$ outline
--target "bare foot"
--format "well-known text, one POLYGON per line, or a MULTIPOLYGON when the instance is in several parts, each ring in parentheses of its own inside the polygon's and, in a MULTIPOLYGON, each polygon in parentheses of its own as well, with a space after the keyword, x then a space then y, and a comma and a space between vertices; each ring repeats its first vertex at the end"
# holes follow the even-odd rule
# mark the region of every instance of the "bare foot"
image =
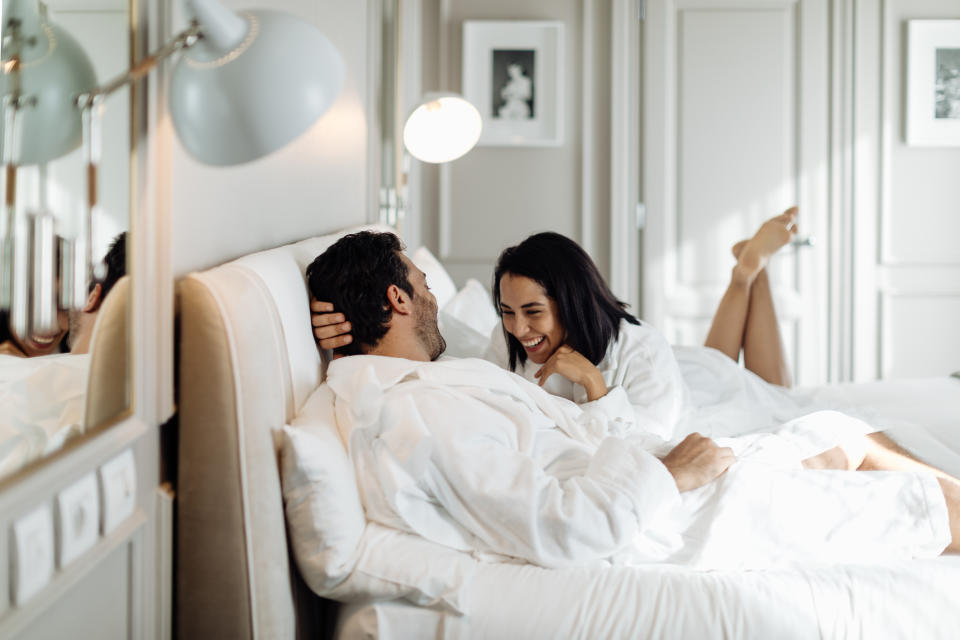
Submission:
MULTIPOLYGON (((788 243, 796 233, 796 220, 798 208, 794 206, 779 215, 764 222, 752 238, 747 241, 740 251, 737 265, 734 269, 734 277, 748 284, 752 283, 761 270, 765 267, 771 256, 788 243)), ((738 249, 736 244, 734 250, 738 249)))

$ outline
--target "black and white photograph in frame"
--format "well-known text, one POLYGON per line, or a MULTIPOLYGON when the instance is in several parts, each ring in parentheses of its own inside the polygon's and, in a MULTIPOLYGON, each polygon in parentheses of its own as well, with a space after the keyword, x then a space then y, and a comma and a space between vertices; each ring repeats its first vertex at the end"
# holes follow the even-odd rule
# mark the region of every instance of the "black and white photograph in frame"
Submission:
POLYGON ((960 146, 960 20, 910 20, 907 25, 906 138, 909 146, 960 146))
POLYGON ((484 123, 478 146, 558 146, 562 144, 564 115, 563 86, 564 25, 558 21, 465 21, 463 28, 463 47, 462 94, 480 110, 484 123))
POLYGON ((960 48, 937 48, 936 55, 937 77, 936 75, 935 119, 960 119, 960 48))
POLYGON ((492 67, 493 101, 492 110, 494 118, 509 120, 529 120, 534 118, 536 105, 535 97, 536 85, 533 75, 535 67, 534 62, 536 51, 532 49, 496 49, 492 51, 493 58, 492 67))

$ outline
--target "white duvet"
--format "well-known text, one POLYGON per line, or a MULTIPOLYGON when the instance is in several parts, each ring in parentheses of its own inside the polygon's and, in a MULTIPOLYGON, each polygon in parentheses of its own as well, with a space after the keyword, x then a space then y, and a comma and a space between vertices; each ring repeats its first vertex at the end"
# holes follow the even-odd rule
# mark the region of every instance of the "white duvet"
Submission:
POLYGON ((89 364, 89 355, 60 354, 31 358, 0 355, 0 476, 12 473, 31 461, 60 448, 65 441, 81 433, 89 364))
POLYGON ((835 412, 818 413, 789 423, 776 432, 729 440, 740 459, 719 481, 680 496, 667 469, 651 454, 666 448, 660 439, 635 432, 632 406, 627 402, 582 408, 479 359, 421 363, 369 355, 338 360, 328 369, 328 383, 336 395, 337 420, 351 451, 367 518, 451 547, 499 557, 511 556, 549 567, 613 563, 667 562, 701 568, 737 568, 926 557, 938 554, 949 540, 944 501, 935 478, 920 474, 800 471, 800 460, 835 445, 839 439, 870 430, 864 423, 835 412))

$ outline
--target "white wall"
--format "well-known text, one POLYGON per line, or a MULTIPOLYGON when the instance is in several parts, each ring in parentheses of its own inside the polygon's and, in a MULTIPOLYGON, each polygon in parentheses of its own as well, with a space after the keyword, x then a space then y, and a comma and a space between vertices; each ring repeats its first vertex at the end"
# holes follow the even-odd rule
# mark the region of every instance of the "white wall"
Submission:
MULTIPOLYGON (((376 203, 370 201, 367 162, 368 109, 374 100, 369 87, 368 19, 371 3, 361 1, 339 2, 332 0, 287 0, 268 3, 270 8, 292 13, 318 26, 339 50, 346 64, 346 81, 344 90, 331 108, 312 129, 282 150, 250 164, 227 168, 207 167, 190 158, 171 131, 170 210, 173 221, 173 265, 176 276, 214 265, 250 252, 367 221, 376 203)), ((252 5, 248 0, 225 0, 227 6, 238 10, 252 5)), ((173 28, 183 28, 183 18, 174 13, 173 28)))
POLYGON ((861 58, 882 60, 875 96, 864 96, 858 108, 858 115, 876 118, 875 136, 878 157, 866 169, 873 172, 858 191, 872 207, 871 224, 865 228, 875 231, 876 241, 871 249, 873 274, 869 265, 862 267, 868 274, 861 285, 873 299, 876 321, 869 317, 855 324, 855 342, 859 338, 858 351, 856 378, 945 375, 960 368, 960 248, 960 198, 956 184, 960 173, 960 145, 940 148, 911 147, 906 145, 904 109, 908 72, 906 22, 912 19, 960 19, 960 4, 955 0, 888 0, 879 11, 873 5, 861 12, 877 32, 877 39, 858 38, 870 48, 860 52, 861 58))
POLYGON ((560 20, 565 26, 565 54, 561 66, 565 77, 563 145, 551 148, 478 146, 464 157, 442 168, 421 166, 422 180, 413 212, 420 215, 422 241, 438 255, 459 285, 472 276, 489 287, 494 262, 503 248, 521 241, 533 232, 554 230, 584 243, 604 272, 608 265, 609 147, 609 77, 609 6, 595 7, 598 3, 567 0, 492 0, 482 3, 465 0, 423 1, 423 89, 461 91, 462 21, 474 19, 501 20, 560 20), (584 112, 594 133, 584 140, 584 112), (591 26, 585 40, 584 16, 588 14, 591 26), (592 62, 588 73, 583 73, 586 52, 592 62), (584 87, 587 83, 595 89, 584 96, 584 87))

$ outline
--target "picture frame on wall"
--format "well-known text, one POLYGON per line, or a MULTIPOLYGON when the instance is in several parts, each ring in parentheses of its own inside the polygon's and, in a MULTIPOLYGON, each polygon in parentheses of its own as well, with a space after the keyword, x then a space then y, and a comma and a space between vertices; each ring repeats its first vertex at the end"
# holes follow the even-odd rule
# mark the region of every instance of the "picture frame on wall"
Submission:
POLYGON ((559 21, 490 21, 468 20, 463 23, 462 91, 465 98, 478 108, 483 119, 483 128, 478 145, 495 146, 559 146, 563 144, 564 99, 564 24, 559 21))
POLYGON ((960 146, 960 20, 909 20, 907 26, 907 65, 906 134, 907 144, 913 146, 960 146))

